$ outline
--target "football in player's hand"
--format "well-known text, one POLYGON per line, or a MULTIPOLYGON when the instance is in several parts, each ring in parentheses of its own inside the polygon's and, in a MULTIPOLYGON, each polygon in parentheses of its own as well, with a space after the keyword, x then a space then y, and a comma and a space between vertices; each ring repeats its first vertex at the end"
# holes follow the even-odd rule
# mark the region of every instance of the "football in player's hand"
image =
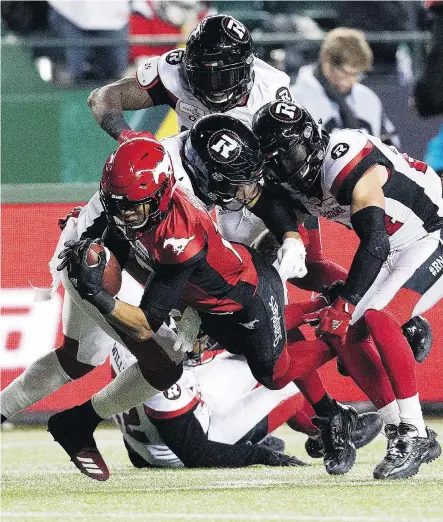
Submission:
POLYGON ((99 263, 99 254, 104 251, 106 255, 106 266, 103 275, 102 284, 103 290, 104 290, 113 297, 120 291, 122 280, 121 268, 114 254, 106 247, 98 243, 91 243, 91 244, 86 255, 86 262, 90 267, 95 266, 99 263))

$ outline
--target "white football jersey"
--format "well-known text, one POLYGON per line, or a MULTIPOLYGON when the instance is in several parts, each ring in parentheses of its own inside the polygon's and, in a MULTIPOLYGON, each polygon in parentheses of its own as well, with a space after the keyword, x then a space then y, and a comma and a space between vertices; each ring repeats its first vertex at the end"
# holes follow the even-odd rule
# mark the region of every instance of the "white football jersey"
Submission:
MULTIPOLYGON (((313 117, 315 121, 322 119, 323 128, 330 133, 344 127, 340 114, 338 104, 329 98, 320 82, 314 75, 314 65, 308 65, 301 68, 295 82, 290 88, 291 94, 313 117)), ((387 140, 398 147, 399 141, 392 123, 385 114, 380 98, 369 87, 357 82, 346 97, 346 102, 354 113, 360 125, 360 129, 374 136, 387 140)))
POLYGON ((374 165, 379 164, 386 166, 390 176, 383 187, 385 199, 385 223, 390 242, 391 250, 404 248, 413 242, 427 235, 439 218, 443 218, 443 204, 440 179, 432 168, 422 162, 411 159, 407 159, 394 148, 384 145, 379 139, 359 131, 346 129, 332 133, 321 172, 322 200, 315 197, 310 198, 299 193, 295 193, 288 185, 284 185, 303 205, 310 214, 341 223, 351 229, 350 208, 353 189, 358 180, 374 165))
MULTIPOLYGON (((168 94, 171 101, 170 105, 174 108, 177 115, 180 130, 190 129, 195 121, 212 112, 201 101, 192 94, 185 75, 185 70, 183 61, 184 49, 175 49, 160 56, 150 58, 136 70, 136 80, 141 87, 148 90, 160 82, 168 94)), ((243 105, 233 108, 225 113, 236 117, 246 124, 251 125, 252 118, 256 111, 265 104, 278 98, 286 101, 290 100, 289 84, 290 79, 285 73, 272 67, 259 58, 255 58, 253 63, 254 81, 252 89, 246 98, 243 105)))
MULTIPOLYGON (((161 467, 183 467, 183 463, 163 442, 156 428, 148 418, 170 419, 183 414, 195 407, 194 415, 200 423, 204 432, 208 433, 209 423, 209 408, 201 401, 200 392, 195 374, 192 368, 184 367, 183 374, 179 381, 167 390, 152 397, 149 401, 130 410, 113 416, 114 420, 119 427, 126 441, 145 461, 154 466, 161 467)), ((113 373, 117 375, 136 360, 130 352, 120 345, 116 344, 112 350, 110 359, 113 373)))

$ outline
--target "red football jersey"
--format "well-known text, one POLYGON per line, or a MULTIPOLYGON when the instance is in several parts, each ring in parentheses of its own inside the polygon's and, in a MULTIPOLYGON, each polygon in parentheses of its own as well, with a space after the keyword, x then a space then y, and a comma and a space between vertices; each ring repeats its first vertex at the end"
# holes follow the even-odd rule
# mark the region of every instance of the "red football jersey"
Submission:
POLYGON ((195 269, 186 285, 183 300, 188 305, 198 310, 214 313, 234 312, 242 309, 255 292, 258 281, 257 273, 249 251, 244 245, 229 242, 222 237, 217 226, 202 203, 193 195, 181 188, 177 188, 172 196, 173 204, 172 209, 161 223, 156 228, 142 235, 139 239, 154 262, 163 265, 177 265, 189 263, 198 259, 195 269))

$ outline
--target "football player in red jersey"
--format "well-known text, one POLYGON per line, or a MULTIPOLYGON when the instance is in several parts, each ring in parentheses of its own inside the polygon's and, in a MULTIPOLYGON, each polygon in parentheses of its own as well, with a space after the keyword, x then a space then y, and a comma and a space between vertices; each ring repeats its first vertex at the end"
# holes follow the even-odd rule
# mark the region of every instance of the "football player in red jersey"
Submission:
POLYGON ((442 453, 435 433, 425 426, 418 397, 413 355, 400 327, 414 315, 426 311, 443 297, 443 279, 439 270, 435 271, 435 260, 441 256, 440 230, 443 226, 443 203, 438 175, 423 162, 406 158, 396 150, 383 144, 379 139, 355 130, 342 130, 331 135, 321 130, 304 108, 291 102, 274 101, 261 108, 254 117, 253 128, 267 154, 266 186, 285 199, 289 198, 306 213, 324 217, 354 229, 361 240, 347 279, 333 303, 320 312, 319 333, 333 339, 337 354, 349 360, 345 363, 352 376, 351 367, 356 370, 357 363, 349 357, 349 345, 358 346, 358 339, 371 334, 391 383, 396 400, 380 409, 380 414, 387 424, 388 450, 386 457, 374 470, 374 478, 404 478, 417 473, 421 464, 437 458, 442 453))
MULTIPOLYGON (((231 352, 244 355, 255 378, 269 389, 278 389, 301 377, 320 379, 314 370, 331 358, 330 348, 322 341, 286 341, 285 321, 289 331, 299 324, 300 314, 311 310, 301 310, 298 305, 288 306, 283 317, 284 305, 283 285, 277 271, 260 256, 243 245, 229 243, 218 232, 217 227, 201 202, 176 186, 169 156, 159 143, 152 139, 136 138, 123 143, 109 158, 104 166, 100 192, 112 233, 125 243, 130 242, 142 260, 154 270, 147 282, 141 304, 137 307, 115 299, 102 289, 101 282, 105 261, 103 257, 97 266, 89 267, 85 261, 90 239, 69 243, 62 255, 61 268, 67 267, 69 277, 82 297, 91 303, 120 334, 138 358, 150 358, 149 352, 143 345, 161 325, 171 310, 183 303, 197 310, 201 318, 203 330, 231 352), (304 348, 303 365, 299 359, 302 344, 304 348), (295 357, 293 352, 295 343, 297 347, 295 357)), ((114 386, 117 379, 86 403, 51 417, 47 427, 82 472, 91 477, 105 480, 110 474, 93 440, 93 432, 100 421, 133 405, 117 406, 114 397, 125 392, 114 386)), ((352 408, 340 405, 324 394, 317 403, 317 414, 324 413, 321 429, 325 445, 325 467, 330 474, 346 473, 355 462, 355 448, 351 440, 358 414, 352 408)), ((162 380, 153 378, 148 389, 144 378, 137 386, 144 386, 145 400, 165 387, 162 380)), ((258 163, 251 184, 261 177, 262 162, 258 163)))

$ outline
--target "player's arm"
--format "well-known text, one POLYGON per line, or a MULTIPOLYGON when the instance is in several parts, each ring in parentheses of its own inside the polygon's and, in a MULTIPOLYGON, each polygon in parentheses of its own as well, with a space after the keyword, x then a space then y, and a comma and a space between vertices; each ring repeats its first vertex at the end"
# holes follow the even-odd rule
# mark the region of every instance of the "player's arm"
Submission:
POLYGON ((243 467, 256 464, 261 464, 273 466, 284 466, 297 465, 289 456, 274 452, 260 446, 247 444, 238 444, 232 445, 218 442, 210 441, 194 414, 195 407, 184 414, 173 418, 161 420, 150 418, 151 422, 155 425, 163 441, 180 459, 186 467, 195 468, 209 468, 213 467, 224 468, 232 468, 243 467))
POLYGON ((115 299, 115 305, 111 312, 105 315, 106 320, 137 342, 142 342, 150 338, 160 327, 168 317, 171 310, 178 307, 187 281, 188 281, 203 255, 203 251, 184 263, 173 265, 162 265, 148 279, 140 305, 137 307, 115 299))
POLYGON ((298 230, 298 216, 293 203, 276 195, 265 186, 260 188, 259 194, 248 204, 248 208, 257 216, 260 217, 267 227, 282 245, 278 251, 277 256, 278 266, 277 268, 283 281, 292 278, 301 278, 305 276, 307 272, 305 261, 306 255, 306 251, 298 230))
POLYGON ((385 226, 384 195, 382 188, 388 177, 387 169, 383 166, 377 165, 364 175, 357 183, 352 193, 351 208, 351 223, 360 240, 359 246, 354 257, 345 285, 340 293, 341 297, 353 304, 356 305, 374 282, 384 262, 387 258, 390 250, 389 238, 385 226))
POLYGON ((150 58, 138 68, 135 77, 127 77, 95 90, 88 96, 88 104, 98 124, 114 139, 118 140, 122 132, 131 130, 123 116, 123 111, 144 109, 163 104, 174 106, 174 102, 160 80, 158 69, 159 56, 150 58))
POLYGON ((331 306, 321 311, 319 315, 320 323, 318 331, 338 336, 344 339, 355 307, 374 282, 384 262, 388 257, 390 249, 389 239, 385 227, 384 194, 382 188, 388 177, 387 169, 380 165, 376 165, 366 172, 359 180, 352 191, 351 206, 351 223, 360 240, 359 246, 353 259, 347 279, 337 298, 331 306))
POLYGON ((152 107, 154 103, 148 91, 141 88, 138 84, 135 78, 127 77, 94 90, 88 97, 88 104, 93 114, 96 121, 105 132, 118 141, 121 132, 127 130, 132 130, 122 115, 124 110, 138 110, 152 107))

